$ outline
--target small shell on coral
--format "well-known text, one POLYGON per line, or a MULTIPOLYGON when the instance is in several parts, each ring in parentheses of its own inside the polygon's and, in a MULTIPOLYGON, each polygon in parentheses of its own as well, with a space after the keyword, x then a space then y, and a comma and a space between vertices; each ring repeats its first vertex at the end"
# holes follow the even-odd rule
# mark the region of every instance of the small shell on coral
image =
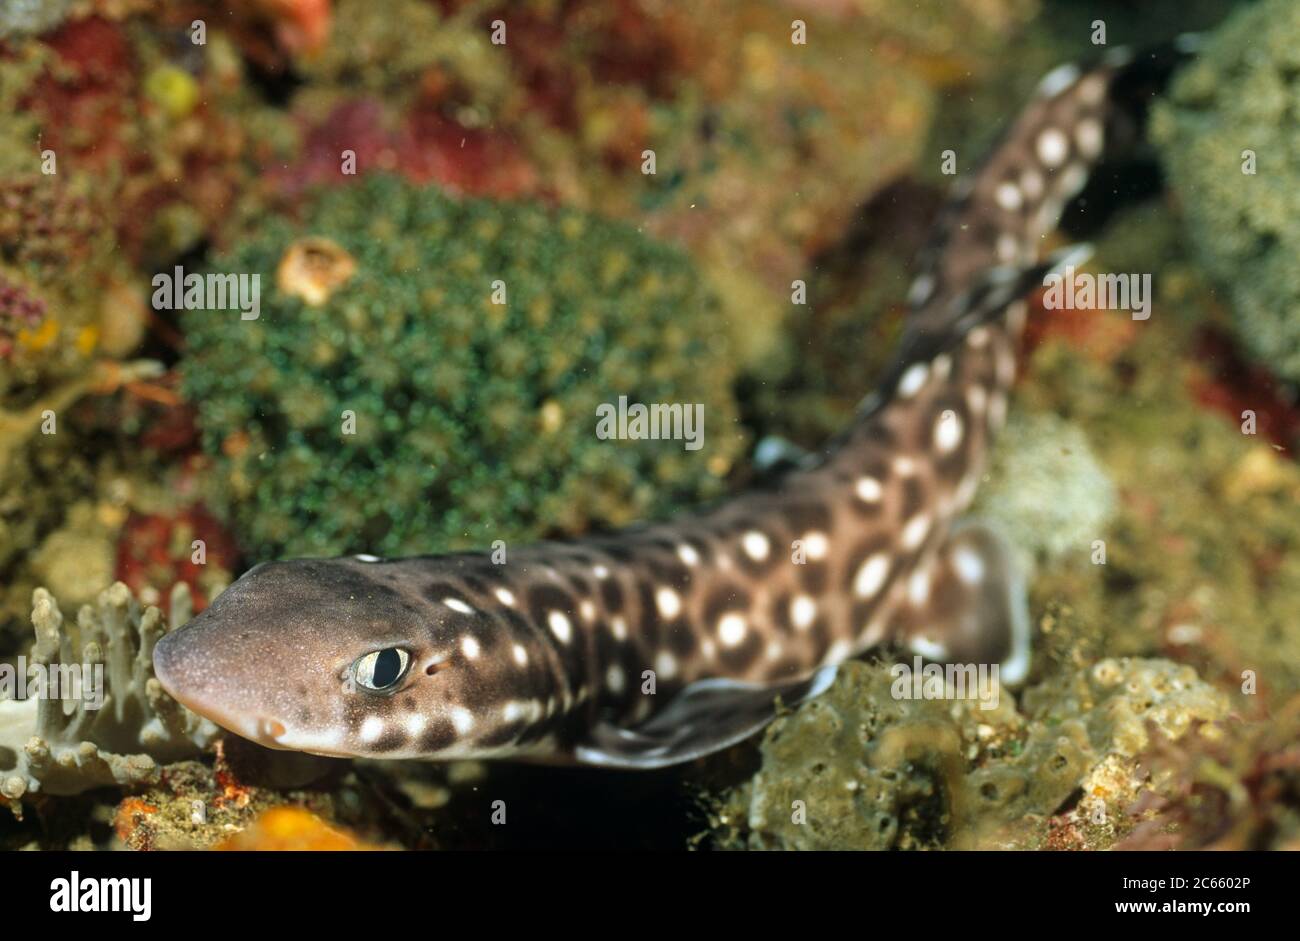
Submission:
POLYGON ((356 262, 348 252, 332 240, 318 237, 306 237, 296 241, 286 250, 279 263, 276 275, 277 285, 283 293, 302 298, 308 305, 319 306, 327 301, 356 271, 356 262))

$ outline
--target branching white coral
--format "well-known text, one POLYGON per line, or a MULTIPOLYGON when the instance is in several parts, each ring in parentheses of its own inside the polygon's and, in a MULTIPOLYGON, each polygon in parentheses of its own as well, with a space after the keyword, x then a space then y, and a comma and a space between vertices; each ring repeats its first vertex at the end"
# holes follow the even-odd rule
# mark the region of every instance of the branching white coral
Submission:
MULTIPOLYGON (((153 647, 168 628, 159 608, 142 607, 125 585, 119 582, 99 594, 95 605, 83 605, 78 614, 74 637, 81 645, 80 661, 73 658, 73 640, 55 600, 43 587, 34 591, 32 619, 36 639, 29 661, 33 669, 50 673, 68 664, 103 668, 103 701, 46 697, 0 700, 0 796, 13 802, 31 793, 74 794, 98 786, 143 784, 157 779, 160 764, 194 756, 219 733, 215 725, 194 715, 166 694, 154 676, 152 662, 153 647)), ((178 583, 170 597, 174 623, 188 621, 192 604, 187 586, 178 583)))

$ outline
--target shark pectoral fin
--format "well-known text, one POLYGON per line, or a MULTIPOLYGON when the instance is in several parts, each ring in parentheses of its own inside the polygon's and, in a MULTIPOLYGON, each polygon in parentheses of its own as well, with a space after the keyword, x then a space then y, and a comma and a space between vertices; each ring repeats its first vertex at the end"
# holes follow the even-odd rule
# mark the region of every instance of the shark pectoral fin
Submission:
POLYGON ((892 624, 894 636, 913 652, 932 660, 954 663, 998 664, 1001 682, 1015 685, 1028 675, 1030 630, 1024 581, 1009 545, 995 532, 984 524, 966 523, 955 526, 927 569, 916 572, 909 581, 905 600, 892 624))
POLYGON ((622 728, 607 722, 597 723, 586 740, 575 747, 574 756, 582 764, 622 768, 653 769, 692 760, 736 744, 760 730, 777 715, 778 706, 792 707, 823 692, 833 682, 837 668, 830 665, 794 682, 770 684, 755 684, 723 679, 702 680, 683 689, 661 710, 645 722, 633 728, 622 728))

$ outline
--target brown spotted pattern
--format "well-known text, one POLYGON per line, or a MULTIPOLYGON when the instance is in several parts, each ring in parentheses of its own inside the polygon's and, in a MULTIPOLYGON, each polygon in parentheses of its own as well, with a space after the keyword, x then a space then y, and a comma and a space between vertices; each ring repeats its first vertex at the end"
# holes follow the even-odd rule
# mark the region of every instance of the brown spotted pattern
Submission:
POLYGON ((717 676, 760 684, 791 680, 894 637, 939 657, 949 650, 991 659, 1005 653, 1004 635, 985 643, 964 612, 990 577, 975 536, 957 554, 943 555, 953 521, 973 499, 990 441, 1004 421, 1024 312, 1024 282, 986 278, 997 265, 1023 268, 1105 147, 1107 88, 1113 65, 1085 75, 1056 72, 980 172, 961 191, 911 292, 915 313, 897 365, 853 426, 828 447, 817 465, 787 475, 776 484, 674 522, 575 541, 509 549, 502 564, 477 554, 391 560, 347 559, 274 563, 250 571, 189 625, 158 643, 157 676, 176 697, 234 731, 274 746, 338 755, 565 757, 597 721, 634 729, 690 684, 717 676), (394 688, 371 692, 349 684, 359 657, 390 648, 404 650, 410 664, 394 688), (961 624, 946 641, 935 625, 961 624))

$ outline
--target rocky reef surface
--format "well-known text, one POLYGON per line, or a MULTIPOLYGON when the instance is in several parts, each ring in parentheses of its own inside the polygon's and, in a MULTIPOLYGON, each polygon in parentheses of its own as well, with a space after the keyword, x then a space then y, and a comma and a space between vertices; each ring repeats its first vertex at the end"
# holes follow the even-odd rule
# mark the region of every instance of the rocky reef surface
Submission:
POLYGON ((1106 842, 1139 790, 1154 785, 1139 768, 1139 757, 1155 736, 1176 740, 1186 734, 1223 735, 1223 729, 1209 723, 1227 714, 1227 696, 1200 680, 1191 668, 1160 660, 1103 659, 1061 681, 1056 679, 1025 692, 1020 709, 1009 689, 990 699, 964 697, 947 681, 928 691, 929 698, 911 698, 911 679, 900 680, 891 665, 849 662, 829 692, 770 725, 761 745, 762 767, 752 780, 725 797, 716 813, 719 845, 763 849, 1026 848, 1051 841, 1045 822, 1071 801, 1068 818, 1087 830, 1091 843, 1106 842))
POLYGON ((1300 102, 1300 7, 1286 0, 1269 0, 1241 9, 1208 37, 1195 62, 1184 71, 1152 113, 1151 132, 1160 149, 1196 255, 1232 298, 1232 324, 1247 349, 1277 373, 1293 381, 1300 380, 1300 200, 1295 182, 1300 173, 1294 130, 1300 102))
MULTIPOLYGON (((150 677, 147 648, 253 562, 287 551, 442 551, 507 530, 511 539, 664 513, 747 480, 750 442, 775 433, 812 447, 843 424, 895 347, 913 258, 950 183, 934 155, 953 146, 965 170, 1047 69, 1086 53, 1092 9, 1060 0, 978 0, 799 5, 811 42, 791 46, 792 6, 779 2, 664 7, 602 0, 511 11, 507 46, 488 41, 489 6, 422 3, 235 4, 196 50, 183 9, 151 0, 6 5, 0 53, 0 652, 46 664, 103 663, 110 696, 101 710, 0 700, 0 839, 6 847, 500 847, 580 845, 758 848, 1296 848, 1299 844, 1300 608, 1300 413, 1296 409, 1295 150, 1284 137, 1296 92, 1294 3, 1104 3, 1112 43, 1141 43, 1229 18, 1154 110, 1150 128, 1170 190, 1117 214, 1106 191, 1087 191, 1055 245, 1086 237, 1098 247, 1088 270, 1152 273, 1153 315, 1032 309, 1023 375, 976 509, 1018 548, 1029 582, 1035 665, 1024 689, 1001 690, 997 704, 895 697, 889 660, 850 664, 828 695, 785 716, 759 739, 691 767, 646 776, 513 766, 353 764, 287 756, 219 735, 162 695, 150 677), (683 462, 681 449, 554 448, 556 426, 633 387, 654 398, 706 401, 717 463, 683 462), (178 264, 262 272, 265 306, 259 322, 149 310, 148 277, 178 264), (346 398, 402 418, 358 422, 359 466, 327 467, 320 442, 339 429, 346 398), (508 323, 489 302, 494 277, 512 292, 508 323), (433 485, 443 513, 408 513, 433 485), (492 826, 489 806, 508 802, 511 827, 492 826), (340 174, 342 150, 354 151, 361 173, 340 174), (58 173, 41 173, 41 148, 57 154, 58 173), (557 263, 559 245, 580 253, 580 265, 557 263), (442 267, 417 264, 426 242, 442 267)), ((1141 191, 1137 175, 1109 189, 1141 191)))

